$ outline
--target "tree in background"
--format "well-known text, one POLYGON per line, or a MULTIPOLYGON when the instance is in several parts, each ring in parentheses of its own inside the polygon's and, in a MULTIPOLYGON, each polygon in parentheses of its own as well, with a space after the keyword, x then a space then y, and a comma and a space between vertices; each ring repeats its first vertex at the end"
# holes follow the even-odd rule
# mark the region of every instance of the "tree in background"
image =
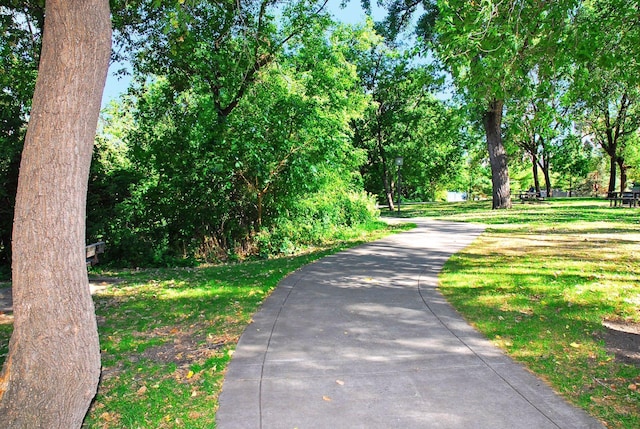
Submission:
POLYGON ((542 76, 552 75, 544 69, 556 67, 554 52, 557 46, 566 36, 566 23, 568 14, 575 2, 570 0, 552 3, 494 2, 438 1, 439 16, 436 25, 436 35, 432 40, 434 50, 452 75, 458 88, 462 90, 470 102, 481 110, 492 171, 493 193, 493 208, 510 208, 509 176, 505 149, 502 140, 502 120, 505 103, 509 104, 531 86, 531 76, 535 69, 542 76))
POLYGON ((582 2, 576 14, 572 43, 567 47, 574 59, 575 69, 568 99, 574 110, 577 120, 583 128, 607 154, 610 160, 608 193, 614 192, 617 180, 616 169, 620 169, 620 191, 625 190, 627 171, 630 165, 625 158, 626 145, 635 141, 632 137, 640 125, 640 111, 638 104, 640 89, 638 82, 640 67, 637 60, 640 43, 640 29, 637 24, 638 11, 636 2, 629 0, 595 0, 588 2, 582 2))
POLYGON ((585 179, 590 171, 594 170, 593 147, 588 141, 583 141, 579 135, 569 134, 559 141, 555 141, 554 149, 552 151, 552 160, 554 167, 554 171, 558 174, 559 178, 568 184, 569 196, 574 196, 576 189, 580 187, 580 179, 585 179))
POLYGON ((402 176, 402 191, 409 199, 434 200, 437 188, 442 188, 457 172, 462 154, 459 116, 456 111, 435 98, 433 94, 438 83, 434 70, 420 61, 415 50, 404 50, 389 43, 375 32, 373 23, 370 19, 360 32, 370 45, 351 54, 357 66, 363 90, 372 98, 363 118, 353 123, 355 145, 367 150, 368 160, 362 169, 366 190, 378 195, 393 211, 398 189, 396 181, 398 172, 394 162, 397 157, 403 157, 402 176))
POLYGON ((132 61, 135 72, 143 79, 149 76, 164 76, 173 90, 179 92, 187 90, 197 84, 199 92, 207 91, 221 121, 235 109, 258 76, 261 69, 270 64, 288 45, 292 40, 312 32, 322 32, 330 20, 325 10, 327 0, 297 0, 282 7, 279 0, 205 1, 194 2, 174 2, 158 5, 150 12, 146 10, 138 14, 149 17, 135 27, 139 35, 128 47, 134 52, 132 61))
MULTIPOLYGON (((286 9, 282 12, 291 18, 278 27, 267 11, 255 24, 262 27, 262 38, 287 41, 268 52, 269 60, 256 70, 255 63, 239 58, 235 67, 233 62, 245 49, 247 34, 254 39, 253 27, 217 34, 181 35, 184 44, 190 40, 201 45, 202 52, 195 52, 192 45, 168 54, 177 65, 167 70, 157 69, 165 74, 146 75, 130 98, 123 121, 132 123, 123 136, 133 177, 140 177, 139 182, 130 184, 128 197, 116 204, 116 219, 110 227, 111 252, 131 264, 174 264, 185 258, 218 258, 230 253, 252 253, 257 242, 270 252, 291 246, 269 244, 267 237, 293 242, 305 240, 302 225, 315 225, 327 221, 327 228, 352 224, 353 218, 347 206, 358 212, 360 204, 371 205, 356 195, 360 177, 356 172, 363 160, 362 153, 351 146, 349 121, 361 115, 366 99, 358 86, 354 66, 344 59, 352 36, 348 27, 337 28, 324 14, 304 14, 299 4, 291 11, 286 9), (335 198, 320 211, 303 202, 318 193, 335 198), (273 228, 285 226, 294 237, 284 237, 273 228), (215 49, 206 47, 218 42, 222 36, 230 38, 215 49), (189 54, 192 61, 183 63, 184 59, 189 54), (251 79, 245 76, 247 70, 251 71, 251 79)), ((150 67, 162 62, 154 60, 141 66, 150 67)))
POLYGON ((110 241, 109 255, 118 259, 117 249, 111 243, 112 237, 129 234, 130 230, 125 222, 122 226, 125 232, 120 231, 118 224, 113 221, 123 215, 122 207, 127 199, 131 197, 131 184, 140 183, 147 175, 134 169, 129 149, 124 141, 135 125, 129 111, 123 108, 123 104, 113 101, 101 111, 93 153, 89 177, 87 201, 87 237, 90 242, 110 241))
POLYGON ((358 50, 353 50, 351 54, 358 70, 361 87, 372 98, 363 118, 353 123, 355 146, 365 149, 368 155, 368 162, 362 168, 366 189, 378 195, 384 195, 384 200, 390 210, 394 210, 396 168, 394 162, 397 157, 404 156, 407 145, 420 119, 417 108, 420 103, 427 95, 432 78, 424 69, 412 66, 410 56, 388 46, 381 36, 377 35, 373 28, 373 23, 370 19, 362 30, 361 37, 368 42, 368 46, 360 46, 358 50))
POLYGON ((625 191, 627 182, 627 171, 630 165, 625 157, 627 150, 627 145, 636 142, 633 137, 640 126, 640 113, 637 102, 639 93, 637 88, 620 88, 616 83, 608 82, 595 97, 582 103, 582 122, 584 129, 605 152, 609 158, 609 176, 608 193, 614 192, 617 180, 616 170, 620 170, 620 190, 625 191))
POLYGON ((450 106, 431 95, 424 98, 416 108, 419 119, 411 134, 411 138, 405 142, 402 190, 409 198, 421 201, 435 201, 441 193, 448 190, 467 191, 466 187, 459 187, 457 183, 464 167, 463 161, 465 153, 469 150, 468 141, 463 133, 465 125, 461 110, 450 106))
POLYGON ((538 170, 542 170, 547 198, 553 196, 551 173, 552 166, 551 162, 554 157, 555 150, 560 146, 570 124, 567 107, 561 107, 561 99, 563 95, 561 81, 551 77, 540 77, 535 69, 531 81, 532 85, 529 91, 525 93, 521 99, 514 100, 512 107, 507 116, 509 125, 507 131, 507 137, 522 149, 531 161, 533 180, 533 185, 537 194, 541 195, 541 188, 538 170))
MULTIPOLYGON (((391 16, 385 21, 386 25, 407 26, 411 21, 410 16, 422 7, 422 13, 416 25, 417 32, 433 51, 453 78, 455 85, 473 107, 484 128, 492 173, 493 208, 507 208, 511 206, 507 153, 502 140, 502 123, 505 104, 518 97, 529 85, 529 73, 536 67, 556 67, 554 52, 566 37, 566 27, 569 23, 568 18, 578 0, 567 0, 550 3, 544 2, 533 3, 512 1, 504 2, 471 2, 459 0, 439 1, 428 0, 410 1, 389 0, 380 2, 388 7, 391 16)), ((393 36, 398 31, 393 29, 388 32, 393 36)))
POLYGON ((26 125, 34 89, 40 52, 44 14, 44 1, 27 1, 25 2, 10 2, 2 7, 0 26, 2 34, 0 38, 0 56, 3 66, 0 76, 0 274, 8 275, 11 257, 11 234, 18 177, 18 170, 26 129, 26 125))

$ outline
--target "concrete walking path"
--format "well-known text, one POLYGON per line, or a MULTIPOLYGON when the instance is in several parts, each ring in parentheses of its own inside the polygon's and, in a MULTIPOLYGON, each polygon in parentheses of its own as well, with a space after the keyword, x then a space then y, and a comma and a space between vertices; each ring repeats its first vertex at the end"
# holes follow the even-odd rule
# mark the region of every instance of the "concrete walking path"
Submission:
POLYGON ((438 273, 450 255, 466 247, 484 230, 478 225, 413 219, 418 228, 324 258, 289 275, 265 302, 243 334, 228 369, 219 401, 217 420, 218 429, 462 428, 512 429, 517 428, 604 428, 599 422, 567 403, 542 382, 509 358, 471 327, 450 307, 436 289, 438 273))

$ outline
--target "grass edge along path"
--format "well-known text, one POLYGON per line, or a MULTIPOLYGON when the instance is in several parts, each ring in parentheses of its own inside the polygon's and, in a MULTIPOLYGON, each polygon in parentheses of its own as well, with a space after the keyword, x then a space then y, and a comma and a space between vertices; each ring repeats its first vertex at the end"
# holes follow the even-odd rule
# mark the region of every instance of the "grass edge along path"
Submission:
MULTIPOLYGON (((97 395, 83 424, 83 428, 208 428, 214 428, 217 401, 225 370, 241 334, 262 302, 285 276, 303 266, 330 254, 415 227, 410 224, 388 226, 380 221, 361 229, 342 234, 338 240, 293 256, 190 268, 158 269, 106 272, 100 272, 106 286, 94 296, 101 345, 103 370, 97 395), (115 278, 119 279, 117 283, 109 284, 115 278)), ((11 324, 0 324, 0 365, 6 356, 11 324)))
MULTIPOLYGON (((622 359, 607 347, 608 322, 640 328, 640 282, 637 274, 640 270, 640 209, 609 208, 607 201, 589 200, 558 200, 536 205, 516 205, 509 211, 492 211, 487 203, 444 204, 409 206, 404 214, 489 224, 486 232, 470 246, 452 257, 446 264, 440 278, 440 289, 450 303, 473 325, 508 354, 548 382, 556 391, 612 428, 640 428, 640 363, 622 359)), ((637 331, 627 338, 637 354, 637 331)))

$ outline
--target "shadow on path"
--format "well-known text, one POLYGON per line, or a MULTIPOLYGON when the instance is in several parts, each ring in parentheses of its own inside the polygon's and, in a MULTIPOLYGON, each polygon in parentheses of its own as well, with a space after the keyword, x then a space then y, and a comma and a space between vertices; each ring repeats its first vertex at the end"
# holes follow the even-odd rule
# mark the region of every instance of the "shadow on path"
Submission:
POLYGON ((543 383, 507 357, 473 329, 449 306, 437 290, 437 275, 450 255, 470 244, 484 230, 480 225, 439 222, 412 219, 419 228, 324 258, 299 270, 287 277, 267 300, 241 338, 227 372, 217 414, 218 429, 328 428, 602 428, 600 424, 585 413, 569 405, 543 383))

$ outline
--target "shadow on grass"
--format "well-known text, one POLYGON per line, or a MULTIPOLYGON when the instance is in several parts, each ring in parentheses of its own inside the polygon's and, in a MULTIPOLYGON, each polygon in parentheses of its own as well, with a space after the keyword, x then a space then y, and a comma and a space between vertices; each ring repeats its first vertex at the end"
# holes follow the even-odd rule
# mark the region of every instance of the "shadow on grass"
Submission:
MULTIPOLYGON (((458 310, 487 336, 535 372, 549 380, 555 388, 591 413, 604 419, 612 427, 640 427, 639 396, 634 389, 640 381, 640 367, 618 359, 606 341, 610 340, 604 320, 634 321, 639 317, 637 302, 640 291, 637 274, 640 269, 636 254, 640 247, 639 229, 631 226, 637 218, 636 212, 626 211, 632 221, 619 222, 619 210, 605 210, 603 217, 589 216, 594 222, 585 222, 582 209, 575 212, 575 225, 570 225, 568 213, 551 217, 555 221, 533 226, 514 222, 511 226, 489 229, 485 235, 471 247, 451 258, 443 271, 441 290, 458 310)), ((627 341, 633 347, 634 341, 627 341)))
MULTIPOLYGON (((122 281, 94 295, 103 365, 102 377, 98 393, 83 427, 174 427, 209 428, 215 425, 213 418, 223 372, 240 335, 263 300, 286 275, 304 265, 323 257, 393 232, 403 231, 411 227, 406 225, 390 226, 380 223, 378 232, 369 231, 367 236, 329 244, 325 247, 296 256, 246 261, 240 263, 192 268, 157 269, 111 273, 122 281)), ((0 325, 0 365, 6 357, 12 324, 0 325)))
MULTIPOLYGON (((455 203, 428 203, 403 206, 400 217, 430 217, 441 219, 463 221, 490 224, 565 224, 577 222, 614 222, 626 224, 640 225, 640 209, 631 208, 611 208, 606 200, 598 199, 551 199, 541 204, 514 204, 510 210, 491 210, 491 201, 479 201, 455 203)), ((383 216, 398 216, 397 212, 383 212, 383 216)))

